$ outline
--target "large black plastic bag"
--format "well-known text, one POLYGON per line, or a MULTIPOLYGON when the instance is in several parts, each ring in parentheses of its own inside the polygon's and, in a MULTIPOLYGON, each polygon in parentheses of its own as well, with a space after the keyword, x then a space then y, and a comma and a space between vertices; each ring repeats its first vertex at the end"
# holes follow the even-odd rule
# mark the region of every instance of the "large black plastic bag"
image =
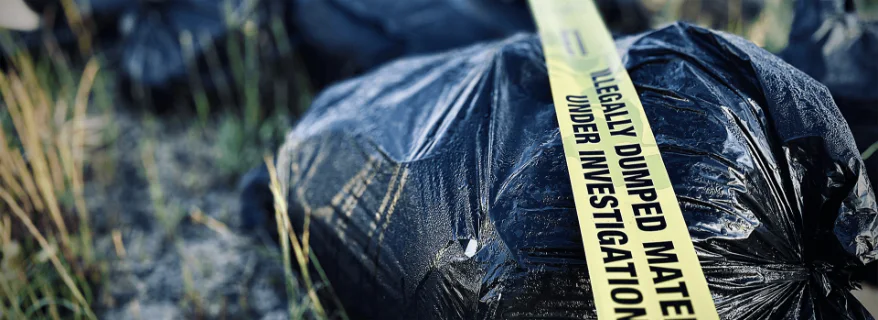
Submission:
MULTIPOLYGON (((301 232, 304 216, 310 216, 310 243, 348 314, 355 318, 442 319, 595 318, 589 279, 539 38, 525 35, 455 51, 394 62, 362 77, 341 83, 322 93, 279 151, 277 165, 296 231, 301 232)), ((742 38, 679 23, 656 31, 616 42, 648 115, 719 312, 724 319, 872 319, 850 293, 849 273, 876 258, 876 201, 849 131, 825 87, 742 38)), ((262 212, 245 212, 245 220, 272 212, 268 207, 262 212)))
MULTIPOLYGON (((795 18, 788 46, 780 55, 788 62, 816 79, 827 86, 839 108, 850 126, 859 149, 864 152, 869 146, 878 141, 878 22, 868 22, 858 19, 853 0, 799 0, 796 4, 795 18)), ((872 157, 865 162, 872 181, 878 181, 878 157, 872 157)))
MULTIPOLYGON (((800 0, 796 2, 794 22, 789 39, 789 45, 781 54, 782 58, 827 86, 846 121, 850 127, 859 150, 865 152, 878 141, 878 21, 869 22, 858 19, 853 0, 800 0)), ((864 160, 871 181, 878 181, 878 154, 873 153, 864 160)), ((874 264, 859 276, 878 284, 878 265, 874 264)))

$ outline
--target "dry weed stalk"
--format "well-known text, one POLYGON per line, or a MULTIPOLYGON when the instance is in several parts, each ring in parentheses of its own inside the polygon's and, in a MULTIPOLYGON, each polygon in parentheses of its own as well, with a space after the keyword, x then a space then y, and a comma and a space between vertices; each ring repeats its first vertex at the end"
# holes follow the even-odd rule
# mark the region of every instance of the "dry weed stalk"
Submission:
POLYGON ((11 294, 0 300, 11 307, 9 315, 26 317, 48 306, 50 318, 60 317, 57 306, 62 305, 81 317, 95 318, 84 292, 89 292, 85 278, 86 270, 94 261, 88 215, 83 193, 83 173, 86 151, 95 133, 99 131, 104 122, 99 119, 90 119, 86 113, 89 99, 99 68, 97 60, 90 60, 83 70, 73 98, 63 92, 54 92, 45 86, 45 78, 53 75, 38 73, 30 58, 22 55, 15 60, 15 72, 0 73, 0 96, 12 124, 11 128, 0 127, 0 216, 0 241, 4 254, 0 286, 11 294), (24 272, 25 261, 49 261, 69 294, 50 286, 53 276, 24 272), (16 248, 18 263, 7 261, 9 248, 16 248), (74 205, 67 205, 63 199, 71 199, 74 205), (27 244, 36 242, 37 248, 29 248, 27 244), (69 211, 77 211, 75 216, 68 215, 69 211))

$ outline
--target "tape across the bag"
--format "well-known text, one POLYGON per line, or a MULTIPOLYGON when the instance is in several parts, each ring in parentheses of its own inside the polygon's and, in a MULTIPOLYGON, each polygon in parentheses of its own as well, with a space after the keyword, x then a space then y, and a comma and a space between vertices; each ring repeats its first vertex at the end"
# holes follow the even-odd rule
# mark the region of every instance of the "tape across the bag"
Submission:
POLYGON ((641 102, 616 50, 613 40, 594 3, 586 0, 530 0, 530 5, 537 22, 550 78, 551 88, 576 206, 598 319, 719 319, 715 307, 674 191, 641 102))

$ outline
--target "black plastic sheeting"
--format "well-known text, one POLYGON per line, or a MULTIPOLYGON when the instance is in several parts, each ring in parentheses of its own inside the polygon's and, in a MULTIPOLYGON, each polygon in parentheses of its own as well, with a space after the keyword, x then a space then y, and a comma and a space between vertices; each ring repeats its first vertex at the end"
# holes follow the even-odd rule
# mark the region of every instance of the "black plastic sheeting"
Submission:
MULTIPOLYGON (((796 2, 794 22, 787 47, 781 54, 783 59, 816 79, 828 87, 843 116, 848 123, 860 152, 865 152, 869 147, 878 142, 878 21, 869 22, 859 19, 853 0, 800 0, 796 2)), ((873 154, 864 160, 871 181, 878 181, 878 154, 873 154)), ((878 263, 873 263, 869 269, 858 276, 866 279, 872 283, 878 283, 878 263)))
MULTIPOLYGON (((595 318, 587 268, 540 42, 534 35, 520 35, 501 42, 473 46, 449 53, 401 60, 358 78, 337 84, 321 94, 279 151, 277 165, 296 231, 301 232, 304 216, 310 216, 310 244, 348 314, 353 318, 411 319, 595 318)), ((878 216, 874 195, 850 133, 825 86, 742 38, 683 24, 676 24, 639 36, 616 41, 652 126, 717 307, 722 319, 873 319, 851 294, 850 274, 877 257, 878 216)), ((273 220, 264 173, 250 175, 244 200, 244 224, 253 227, 273 220)))
POLYGON ((432 52, 505 36, 523 30, 533 29, 533 24, 525 1, 508 2, 493 0, 452 0, 446 1, 424 0, 400 1, 390 0, 295 0, 295 20, 303 37, 319 44, 325 51, 345 56, 347 60, 359 66, 369 67, 401 55, 432 52))

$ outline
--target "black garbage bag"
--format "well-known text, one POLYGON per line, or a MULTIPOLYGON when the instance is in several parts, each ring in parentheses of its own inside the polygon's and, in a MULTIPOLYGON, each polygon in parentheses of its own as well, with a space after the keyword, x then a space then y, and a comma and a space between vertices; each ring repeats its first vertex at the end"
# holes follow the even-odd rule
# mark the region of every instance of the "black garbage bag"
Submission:
MULTIPOLYGON (((482 44, 449 53, 399 60, 358 78, 337 84, 321 94, 278 152, 277 167, 296 232, 302 232, 304 216, 310 217, 310 243, 343 306, 352 318, 427 319, 595 318, 587 268, 541 46, 536 36, 521 35, 496 43, 482 44)), ((642 100, 720 315, 725 319, 872 319, 851 294, 850 273, 877 257, 878 221, 875 199, 850 133, 824 86, 765 51, 741 38, 679 23, 616 43, 642 100)), ((271 208, 257 203, 242 218, 251 225, 273 220, 271 208)), ((255 201, 265 203, 265 175, 254 174, 247 190, 255 201)))
MULTIPOLYGON (((526 1, 520 0, 345 0, 294 0, 293 19, 304 46, 303 50, 307 63, 309 73, 316 87, 320 88, 335 81, 347 78, 398 57, 442 51, 488 40, 501 39, 521 31, 533 31, 535 27, 526 1)), ((639 0, 598 0, 598 5, 611 30, 627 34, 644 31, 651 25, 648 13, 639 0)))
POLYGON ((179 91, 190 96, 194 90, 205 90, 209 92, 221 89, 227 94, 233 82, 227 54, 227 37, 242 34, 247 22, 254 24, 253 28, 258 28, 267 22, 268 5, 276 3, 270 1, 232 0, 178 0, 174 1, 142 1, 124 12, 119 18, 121 36, 118 45, 118 60, 121 66, 125 87, 134 88, 128 92, 138 93, 156 101, 150 102, 155 109, 167 108, 170 102, 160 100, 174 97, 179 91), (192 82, 204 87, 198 89, 191 87, 192 82))
POLYGON ((794 21, 789 38, 788 47, 780 54, 786 61, 813 77, 828 87, 843 114, 851 125, 862 123, 869 126, 878 125, 878 61, 878 21, 868 22, 858 18, 853 0, 800 0, 796 2, 794 21))
MULTIPOLYGON (((878 143, 878 21, 867 22, 858 18, 853 0, 798 0, 796 4, 794 21, 789 40, 789 45, 781 54, 784 60, 808 74, 827 86, 846 121, 849 125, 860 152, 867 152, 870 146, 878 143)), ((871 181, 878 181, 878 154, 864 154, 866 169, 871 181)), ((875 263, 860 276, 872 283, 878 283, 878 263, 875 263)))

